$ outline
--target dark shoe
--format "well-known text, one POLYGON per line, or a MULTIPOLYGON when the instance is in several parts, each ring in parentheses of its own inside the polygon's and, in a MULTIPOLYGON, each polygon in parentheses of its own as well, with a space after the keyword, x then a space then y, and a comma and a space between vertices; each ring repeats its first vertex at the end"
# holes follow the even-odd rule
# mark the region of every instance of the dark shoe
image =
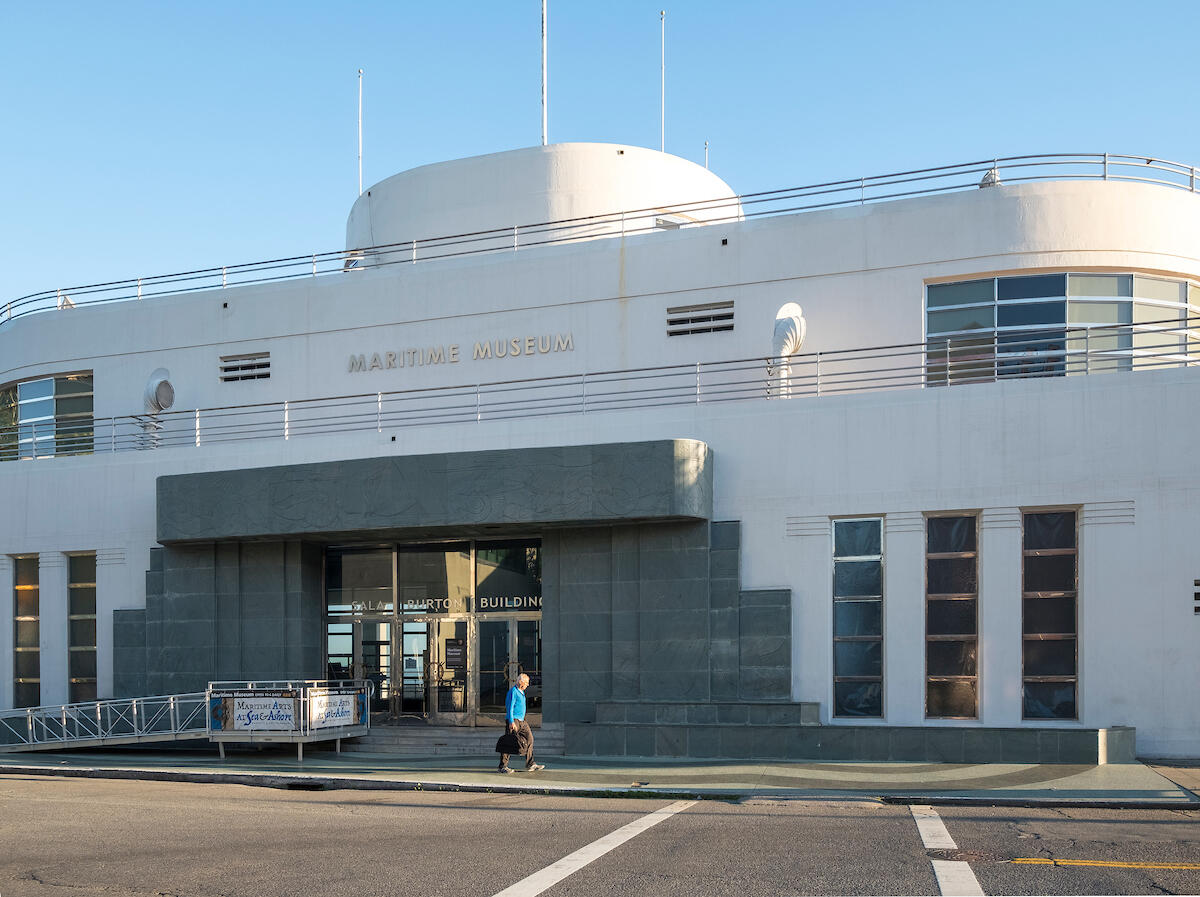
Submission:
POLYGON ((534 763, 526 767, 526 772, 534 772, 544 770, 545 766, 541 764, 534 763))
POLYGON ((507 766, 502 766, 497 769, 497 773, 504 774, 511 774, 515 771, 507 766))

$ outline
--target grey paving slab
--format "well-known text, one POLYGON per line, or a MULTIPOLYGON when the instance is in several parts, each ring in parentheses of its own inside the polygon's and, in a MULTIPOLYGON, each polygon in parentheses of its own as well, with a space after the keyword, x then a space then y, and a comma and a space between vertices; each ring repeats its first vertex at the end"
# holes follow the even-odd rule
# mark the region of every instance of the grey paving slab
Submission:
MULTIPOLYGON (((863 763, 792 763, 749 761, 660 761, 538 756, 549 767, 543 772, 502 777, 495 775, 495 755, 415 758, 353 752, 308 751, 303 762, 284 750, 232 754, 222 762, 214 749, 201 751, 150 751, 0 754, 0 775, 54 775, 229 782, 289 787, 479 790, 645 795, 685 793, 720 798, 763 796, 794 798, 868 795, 891 801, 1011 803, 1032 806, 1199 807, 1198 797, 1156 770, 1140 763, 1099 766, 1061 764, 863 763)), ((1159 768, 1179 778, 1178 770, 1159 768)))

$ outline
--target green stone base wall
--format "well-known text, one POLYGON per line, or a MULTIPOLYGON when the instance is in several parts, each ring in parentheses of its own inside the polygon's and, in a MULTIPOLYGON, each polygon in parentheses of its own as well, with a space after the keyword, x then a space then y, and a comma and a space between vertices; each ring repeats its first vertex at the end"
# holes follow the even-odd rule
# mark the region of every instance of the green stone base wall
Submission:
POLYGON ((147 573, 147 598, 145 611, 117 611, 114 620, 114 692, 119 696, 166 694, 201 690, 213 680, 324 678, 322 547, 297 541, 278 542, 187 543, 153 550, 151 568, 147 573))
MULTIPOLYGON (((567 754, 591 756, 625 756, 670 759, 689 758, 778 760, 824 762, 877 762, 1063 764, 1095 765, 1135 762, 1135 731, 1127 726, 1108 729, 1072 729, 856 726, 826 725, 782 719, 792 711, 783 705, 776 708, 774 721, 770 705, 745 705, 719 712, 713 721, 698 722, 688 713, 673 721, 662 718, 664 707, 650 708, 649 719, 635 723, 637 705, 628 705, 621 713, 605 712, 601 716, 621 718, 593 723, 567 723, 564 734, 567 754)), ((794 712, 808 720, 815 718, 817 705, 798 705, 813 708, 794 712)))
POLYGON ((597 703, 646 701, 700 703, 739 701, 789 701, 791 684, 790 643, 791 597, 788 590, 743 591, 739 588, 740 524, 702 521, 566 529, 547 534, 543 541, 543 674, 546 720, 571 723, 597 720, 597 703))

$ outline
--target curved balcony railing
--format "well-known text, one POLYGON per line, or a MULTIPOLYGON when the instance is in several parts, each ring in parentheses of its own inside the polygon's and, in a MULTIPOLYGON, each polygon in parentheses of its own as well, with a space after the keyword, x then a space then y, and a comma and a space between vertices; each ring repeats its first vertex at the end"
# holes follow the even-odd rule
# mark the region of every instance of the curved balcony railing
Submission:
POLYGON ((104 303, 179 295, 191 292, 335 274, 346 274, 365 268, 407 264, 606 237, 627 236, 661 230, 899 199, 924 195, 1047 180, 1117 180, 1153 184, 1197 193, 1197 167, 1146 156, 1083 153, 1017 156, 822 183, 661 208, 634 209, 608 214, 529 224, 354 249, 320 252, 270 260, 48 290, 0 303, 0 327, 26 314, 104 303), (702 211, 705 221, 691 222, 702 211))
POLYGON ((722 402, 782 399, 1158 369, 1200 365, 1200 317, 1137 324, 1081 327, 1050 326, 1034 330, 973 331, 967 339, 936 337, 921 343, 803 354, 784 359, 766 357, 588 373, 468 385, 377 392, 354 395, 99 418, 88 424, 43 422, 0 428, 0 461, 65 455, 131 451, 369 431, 401 431, 407 428, 722 402))

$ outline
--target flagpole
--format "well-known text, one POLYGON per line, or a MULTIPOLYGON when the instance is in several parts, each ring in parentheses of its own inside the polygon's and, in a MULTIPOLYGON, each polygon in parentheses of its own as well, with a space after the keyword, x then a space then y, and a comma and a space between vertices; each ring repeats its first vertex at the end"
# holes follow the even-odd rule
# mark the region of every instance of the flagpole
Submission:
POLYGON ((362 195, 362 85, 363 69, 359 67, 358 72, 358 194, 362 195))
POLYGON ((665 152, 665 10, 660 10, 661 36, 661 84, 660 107, 660 151, 665 152))
POLYGON ((547 86, 547 0, 542 0, 542 130, 541 141, 543 146, 548 145, 547 86))

